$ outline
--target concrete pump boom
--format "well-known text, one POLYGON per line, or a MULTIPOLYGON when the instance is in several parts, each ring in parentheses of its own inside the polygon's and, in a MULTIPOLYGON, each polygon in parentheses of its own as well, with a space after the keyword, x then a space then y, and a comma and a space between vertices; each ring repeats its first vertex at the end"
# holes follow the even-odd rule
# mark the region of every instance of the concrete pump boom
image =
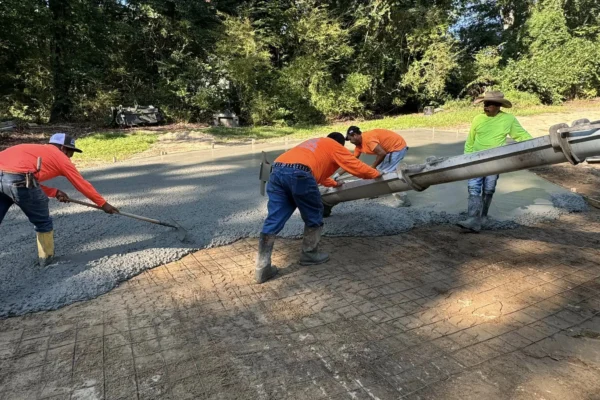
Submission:
POLYGON ((477 177, 510 172, 539 166, 569 162, 576 165, 589 157, 600 155, 600 121, 591 122, 585 118, 574 122, 570 128, 566 123, 551 126, 549 135, 526 141, 474 153, 444 158, 429 157, 424 164, 400 165, 395 173, 384 174, 381 178, 366 180, 358 180, 347 182, 340 188, 325 188, 322 192, 322 200, 326 208, 326 216, 332 207, 338 203, 411 190, 422 191, 433 185, 465 180, 477 177))

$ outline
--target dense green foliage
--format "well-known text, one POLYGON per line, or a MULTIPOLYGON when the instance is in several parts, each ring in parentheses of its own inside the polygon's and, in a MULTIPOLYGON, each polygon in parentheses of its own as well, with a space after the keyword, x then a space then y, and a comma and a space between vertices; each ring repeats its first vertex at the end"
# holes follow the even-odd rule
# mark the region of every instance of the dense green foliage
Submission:
POLYGON ((319 123, 340 118, 385 115, 471 98, 489 87, 504 90, 518 105, 556 104, 565 100, 598 96, 600 91, 600 3, 596 0, 249 0, 1 0, 0 5, 0 117, 42 121, 102 121, 108 117, 110 105, 160 105, 173 120, 208 121, 214 111, 230 108, 239 114, 245 124, 287 126, 300 123, 319 123))

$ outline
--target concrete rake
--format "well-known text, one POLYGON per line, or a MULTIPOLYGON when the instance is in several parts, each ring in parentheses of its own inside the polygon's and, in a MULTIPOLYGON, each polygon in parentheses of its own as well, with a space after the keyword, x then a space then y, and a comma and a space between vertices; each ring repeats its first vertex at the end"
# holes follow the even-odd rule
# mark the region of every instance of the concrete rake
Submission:
MULTIPOLYGON (((137 215, 120 211, 117 215, 119 215, 155 224, 170 227, 176 229, 177 237, 180 241, 185 241, 187 235, 187 231, 181 226, 174 221, 170 222, 166 222, 137 215)), ((97 209, 102 210, 102 208, 94 204, 89 203, 69 198, 69 202, 82 205, 88 207, 97 209)))

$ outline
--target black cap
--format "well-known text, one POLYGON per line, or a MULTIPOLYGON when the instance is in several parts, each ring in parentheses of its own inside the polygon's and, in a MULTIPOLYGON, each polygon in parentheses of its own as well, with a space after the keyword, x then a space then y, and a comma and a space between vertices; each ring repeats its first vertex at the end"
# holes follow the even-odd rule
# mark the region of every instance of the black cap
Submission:
POLYGON ((362 133, 359 127, 355 126, 350 126, 347 131, 346 138, 347 142, 349 139, 349 135, 354 134, 362 134, 362 133))
POLYGON ((70 149, 74 150, 75 152, 82 153, 82 150, 79 149, 75 147, 75 138, 65 133, 56 133, 51 136, 51 137, 49 141, 50 144, 55 144, 63 146, 70 149))

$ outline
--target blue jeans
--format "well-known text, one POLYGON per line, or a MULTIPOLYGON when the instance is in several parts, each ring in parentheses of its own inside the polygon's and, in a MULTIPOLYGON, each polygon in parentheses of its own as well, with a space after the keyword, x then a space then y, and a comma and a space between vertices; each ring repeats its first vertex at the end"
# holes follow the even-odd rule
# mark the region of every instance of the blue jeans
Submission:
POLYGON ((405 148, 399 151, 390 153, 387 154, 382 163, 377 166, 377 170, 384 174, 387 173, 395 172, 399 163, 401 162, 406 155, 408 148, 409 147, 405 147, 405 148))
POLYGON ((280 232, 297 207, 299 209, 302 219, 308 227, 318 227, 323 225, 323 205, 317 183, 312 173, 290 167, 274 167, 267 186, 268 202, 268 215, 264 223, 262 232, 266 234, 276 234, 280 232))
POLYGON ((481 196, 483 194, 494 194, 497 183, 498 178, 499 180, 499 175, 491 175, 488 176, 470 179, 468 181, 468 191, 469 195, 481 196), (481 192, 483 188, 483 193, 481 192))
POLYGON ((53 225, 48 206, 49 199, 40 187, 29 189, 25 187, 25 176, 20 174, 11 174, 0 172, 0 223, 1 223, 9 209, 13 204, 17 204, 26 215, 35 228, 35 232, 45 233, 53 230, 53 225))

